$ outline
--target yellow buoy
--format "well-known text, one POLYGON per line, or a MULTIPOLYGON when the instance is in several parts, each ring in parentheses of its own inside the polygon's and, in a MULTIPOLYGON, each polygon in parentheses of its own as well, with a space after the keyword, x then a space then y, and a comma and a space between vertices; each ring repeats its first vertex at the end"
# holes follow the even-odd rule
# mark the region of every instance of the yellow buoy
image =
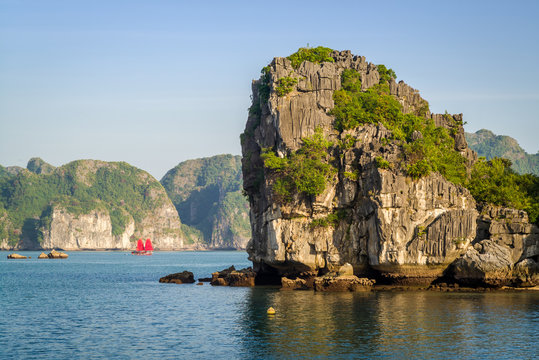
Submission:
POLYGON ((276 313, 274 308, 273 307, 269 307, 267 310, 267 314, 270 315, 275 315, 275 313, 276 313))

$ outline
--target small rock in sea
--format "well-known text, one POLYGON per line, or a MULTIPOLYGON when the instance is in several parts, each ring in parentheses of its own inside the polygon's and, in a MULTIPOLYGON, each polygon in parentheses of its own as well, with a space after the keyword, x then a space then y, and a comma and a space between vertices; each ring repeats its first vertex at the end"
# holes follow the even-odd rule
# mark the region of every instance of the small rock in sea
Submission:
POLYGON ((199 285, 199 286, 204 284, 202 283, 204 282, 199 282, 195 285, 199 285))
POLYGON ((9 255, 6 257, 9 259, 27 259, 27 257, 19 254, 14 253, 9 255))
POLYGON ((211 282, 212 280, 212 278, 199 278, 198 281, 201 282, 211 282))
POLYGON ((178 273, 170 274, 166 276, 159 279, 160 284, 161 283, 173 283, 180 284, 189 283, 193 283, 195 282, 193 273, 188 271, 184 271, 180 273, 178 273))
POLYGON ((38 259, 47 259, 49 258, 48 255, 43 252, 38 256, 38 259))
POLYGON ((217 272, 212 273, 212 278, 211 285, 218 286, 229 286, 246 287, 250 287, 255 285, 255 274, 251 267, 242 269, 237 271, 233 265, 230 268, 217 272))
POLYGON ((64 259, 68 258, 68 255, 62 252, 57 251, 53 249, 48 255, 48 258, 53 259, 64 259))

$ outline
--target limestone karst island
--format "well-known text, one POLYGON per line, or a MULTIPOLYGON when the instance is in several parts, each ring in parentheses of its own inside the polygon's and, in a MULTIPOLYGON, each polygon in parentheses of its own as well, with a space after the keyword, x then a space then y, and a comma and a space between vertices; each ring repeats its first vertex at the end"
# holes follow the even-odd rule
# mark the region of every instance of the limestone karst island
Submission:
POLYGON ((402 81, 397 82, 395 72, 383 65, 369 63, 365 57, 319 47, 300 50, 286 58, 276 58, 262 70, 261 78, 252 84, 252 104, 245 130, 241 136, 243 183, 250 203, 252 238, 247 247, 259 283, 280 283, 284 277, 288 286, 301 288, 312 284, 312 278, 337 273, 344 264, 351 264, 354 275, 392 284, 433 284, 445 282, 477 286, 534 286, 538 284, 539 229, 537 225, 539 212, 539 181, 537 176, 516 174, 510 167, 511 161, 497 158, 486 161, 468 147, 463 128, 463 114, 431 114, 428 102, 414 89, 402 81))
POLYGON ((134 250, 138 239, 151 238, 155 250, 246 249, 253 266, 254 283, 279 285, 293 289, 311 289, 321 282, 343 281, 346 289, 370 288, 374 284, 429 286, 445 284, 473 287, 533 287, 539 285, 539 181, 535 159, 518 155, 511 160, 499 157, 480 157, 467 143, 467 137, 484 153, 492 155, 483 139, 496 136, 490 132, 464 134, 462 114, 434 114, 417 90, 400 80, 392 69, 348 52, 319 47, 301 49, 286 58, 277 57, 262 70, 260 78, 252 83, 252 102, 244 132, 240 135, 242 156, 222 155, 180 163, 158 182, 149 174, 126 163, 80 160, 55 168, 38 158, 31 159, 26 169, 0 166, 0 245, 3 250, 134 250), (513 167, 515 163, 525 170, 521 174, 513 167))

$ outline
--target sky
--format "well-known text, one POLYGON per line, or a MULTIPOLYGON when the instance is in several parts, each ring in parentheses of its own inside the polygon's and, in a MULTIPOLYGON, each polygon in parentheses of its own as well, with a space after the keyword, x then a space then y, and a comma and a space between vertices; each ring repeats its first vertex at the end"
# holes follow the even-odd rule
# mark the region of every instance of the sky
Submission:
POLYGON ((0 0, 0 166, 25 166, 30 158, 39 157, 56 167, 78 159, 96 159, 108 161, 125 161, 150 173, 159 180, 169 170, 182 161, 224 153, 241 154, 239 135, 244 129, 250 104, 251 82, 274 57, 284 57, 305 46, 324 46, 339 50, 349 50, 375 64, 385 64, 395 70, 399 79, 419 90, 434 112, 464 113, 465 131, 473 132, 486 127, 497 134, 513 136, 528 153, 539 151, 539 1, 284 1, 78 0, 0 0))

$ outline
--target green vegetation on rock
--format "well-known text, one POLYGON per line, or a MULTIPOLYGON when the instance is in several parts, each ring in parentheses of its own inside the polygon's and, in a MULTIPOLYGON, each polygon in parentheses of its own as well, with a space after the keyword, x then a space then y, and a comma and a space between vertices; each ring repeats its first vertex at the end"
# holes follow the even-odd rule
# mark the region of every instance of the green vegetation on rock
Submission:
POLYGON ((262 156, 265 166, 276 177, 273 186, 274 193, 278 196, 281 201, 286 202, 291 200, 293 194, 301 193, 308 196, 315 196, 320 194, 325 190, 327 181, 329 181, 336 172, 336 169, 329 163, 328 154, 328 149, 332 144, 324 138, 321 128, 317 128, 313 136, 302 139, 303 143, 302 147, 288 156, 282 158, 276 155, 276 153, 270 149, 264 149, 262 156))
POLYGON ((278 84, 275 90, 278 96, 281 97, 285 96, 293 90, 294 90, 295 86, 298 82, 299 81, 295 78, 288 76, 287 77, 283 77, 278 80, 278 84))
POLYGON ((173 168, 162 178, 161 182, 178 211, 184 227, 184 232, 191 241, 205 244, 211 247, 243 247, 250 237, 249 209, 248 202, 242 194, 241 156, 218 155, 212 157, 185 161, 173 168))
MULTIPOLYGON (((432 120, 412 114, 403 114, 401 105, 396 98, 389 94, 389 86, 385 84, 377 84, 366 90, 361 92, 361 78, 358 72, 348 68, 342 72, 342 89, 334 92, 335 107, 330 113, 335 116, 335 128, 339 131, 349 130, 365 124, 382 124, 392 132, 393 140, 397 141, 403 148, 405 156, 405 167, 409 175, 415 178, 425 176, 433 172, 439 172, 449 180, 456 183, 463 183, 466 175, 465 160, 454 148, 454 140, 449 130, 442 127, 436 127, 432 120), (416 137, 412 138, 415 132, 416 137)), ((386 74, 395 75, 380 64, 379 69, 385 69, 386 74)), ((383 164, 386 169, 388 165, 383 164)))
POLYGON ((391 167, 391 163, 382 157, 380 156, 379 156, 375 158, 375 162, 378 168, 385 169, 390 169, 391 167))
POLYGON ((485 129, 481 129, 474 133, 466 133, 466 139, 470 148, 477 152, 478 156, 484 157, 488 160, 498 157, 509 159, 512 163, 512 169, 521 174, 529 173, 539 175, 539 152, 535 154, 528 154, 521 148, 516 140, 508 136, 496 135, 492 132, 485 129))
POLYGON ((47 230, 50 225, 51 207, 60 206, 73 215, 86 214, 93 210, 104 210, 110 215, 113 235, 119 235, 123 233, 130 217, 135 220, 135 236, 142 236, 140 226, 142 219, 167 200, 166 195, 160 184, 147 173, 124 162, 106 162, 90 160, 78 160, 57 168, 50 174, 36 174, 25 170, 14 176, 6 175, 6 171, 0 171, 0 203, 6 211, 9 225, 2 225, 10 228, 8 240, 12 246, 25 237, 35 241, 42 240, 42 231, 47 230))
POLYGON ((393 69, 389 68, 389 70, 384 64, 380 64, 376 66, 379 73, 380 79, 380 83, 387 83, 392 78, 397 80, 397 76, 393 69))
POLYGON ((298 51, 287 57, 291 61, 292 65, 295 69, 299 68, 302 62, 309 61, 314 63, 329 62, 334 62, 334 59, 330 55, 335 50, 325 47, 320 46, 313 48, 307 47, 298 49, 298 51))
POLYGON ((529 216, 530 221, 539 224, 539 177, 531 174, 520 175, 511 169, 511 161, 503 158, 494 158, 488 161, 484 158, 480 158, 473 167, 471 176, 466 185, 476 200, 497 205, 526 210, 529 216))

